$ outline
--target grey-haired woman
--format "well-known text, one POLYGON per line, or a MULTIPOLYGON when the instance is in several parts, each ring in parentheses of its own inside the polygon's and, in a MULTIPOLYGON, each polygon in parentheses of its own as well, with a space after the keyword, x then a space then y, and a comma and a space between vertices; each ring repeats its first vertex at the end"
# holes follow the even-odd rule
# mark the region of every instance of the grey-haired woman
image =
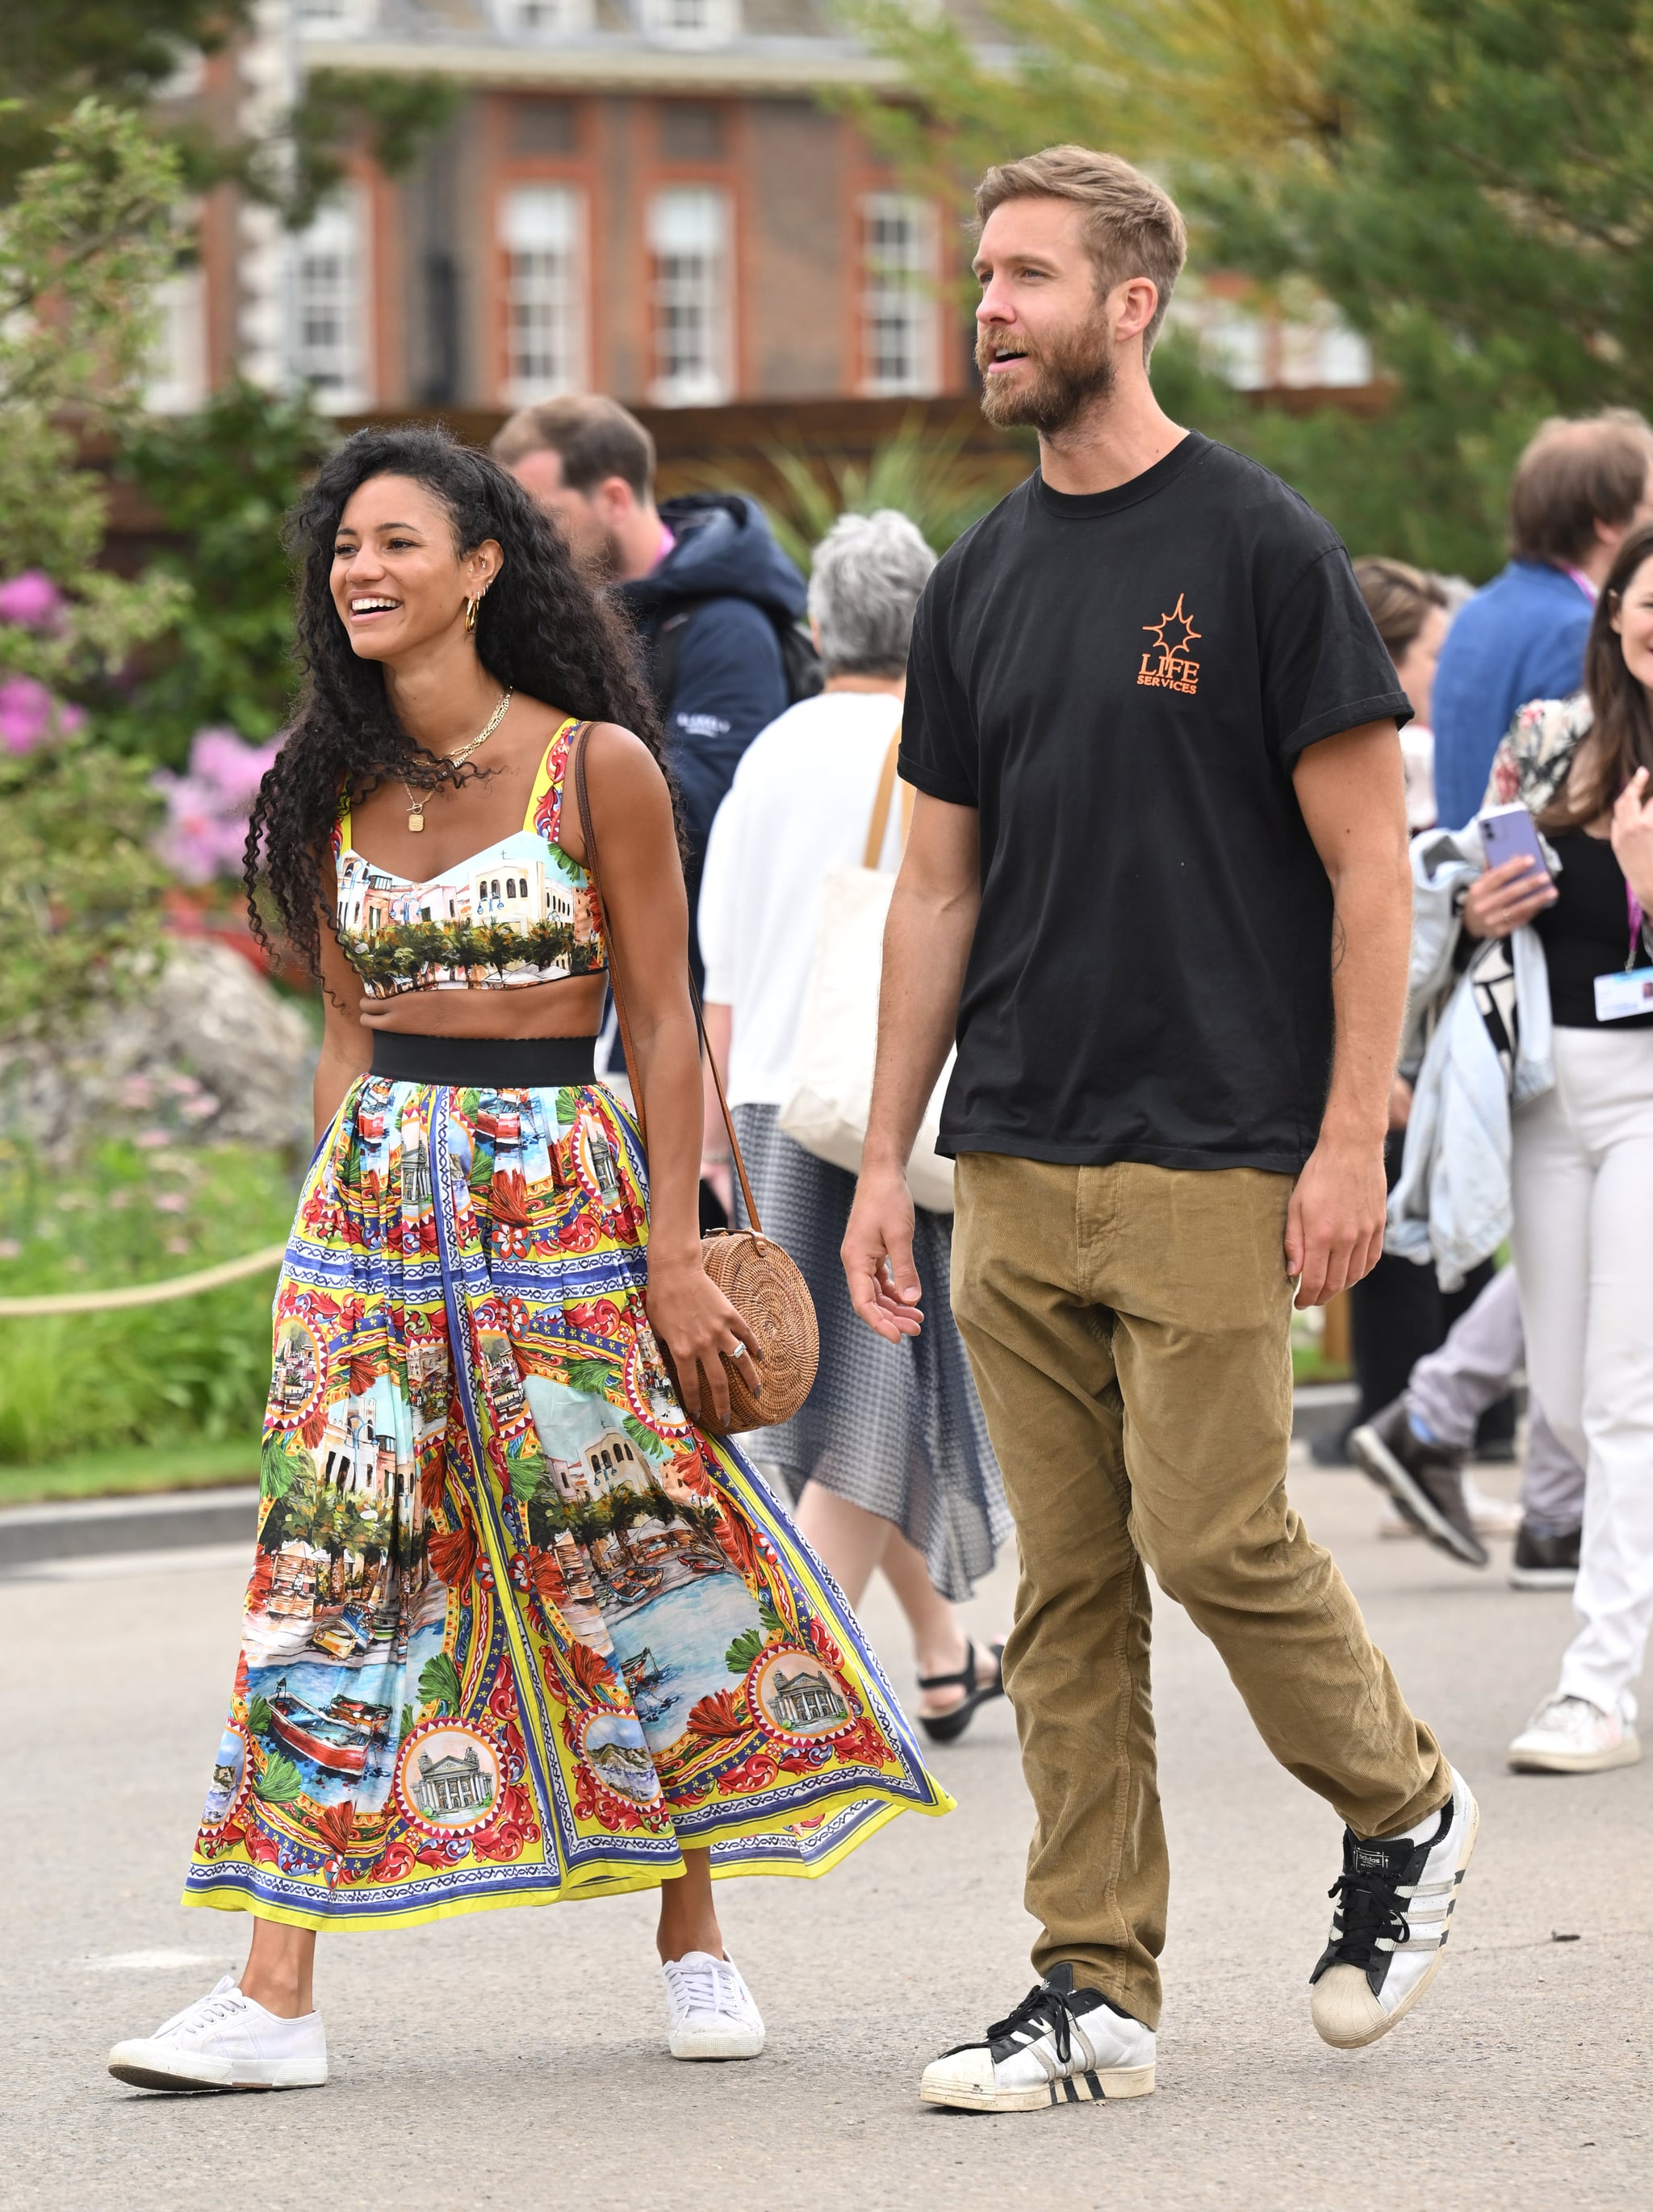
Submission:
MULTIPOLYGON (((808 607, 826 676, 823 694, 792 708, 757 738, 744 757, 710 838, 699 911, 709 1034, 726 1076, 744 1159, 763 1220, 802 1267, 815 1299, 823 1336, 819 1379, 799 1415, 755 1439, 755 1456, 782 1474, 798 1501, 798 1521, 852 1601, 881 1565, 912 1626, 922 1700, 916 1716, 936 1741, 956 1738, 983 1698, 1000 1694, 999 1649, 972 1644, 956 1608, 991 1564, 1010 1526, 996 1462, 948 1298, 951 1217, 921 1209, 914 1243, 928 1325, 921 1336, 892 1346, 855 1322, 837 1255, 854 1196, 854 1177, 808 1153, 779 1127, 815 947, 818 891, 829 866, 862 859, 881 774, 900 723, 908 644, 915 606, 935 557, 907 517, 888 510, 841 518, 813 556, 808 607)), ((900 859, 900 809, 892 808, 880 866, 893 868, 900 859)))

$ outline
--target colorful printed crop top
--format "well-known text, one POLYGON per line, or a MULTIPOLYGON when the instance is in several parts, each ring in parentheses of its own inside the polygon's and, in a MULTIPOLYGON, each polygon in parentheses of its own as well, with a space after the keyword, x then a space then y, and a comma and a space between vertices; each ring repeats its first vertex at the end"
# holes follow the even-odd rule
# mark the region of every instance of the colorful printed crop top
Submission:
POLYGON ((372 863, 353 848, 349 805, 339 816, 332 838, 337 883, 336 927, 343 947, 371 998, 422 989, 510 988, 605 971, 608 958, 590 877, 557 843, 570 742, 580 724, 571 717, 558 728, 539 766, 522 829, 428 881, 413 882, 372 863))

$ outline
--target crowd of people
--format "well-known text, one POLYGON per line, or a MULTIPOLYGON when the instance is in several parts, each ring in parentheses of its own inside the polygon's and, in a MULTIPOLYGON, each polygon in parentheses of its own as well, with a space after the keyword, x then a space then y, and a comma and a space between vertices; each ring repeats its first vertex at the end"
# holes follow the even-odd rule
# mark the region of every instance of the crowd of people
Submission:
POLYGON ((1383 1486, 1399 1525, 1475 1567, 1510 1533, 1519 1587, 1572 1583, 1580 1626, 1510 1763, 1577 1772, 1638 1758, 1634 1697, 1653 1606, 1653 436, 1626 414, 1545 426, 1516 472, 1510 566, 1480 593, 1344 545, 1284 483, 1160 410, 1149 362, 1187 252, 1182 217, 1160 186, 1115 156, 1064 146, 990 169, 977 191, 977 361, 988 419, 1037 434, 1038 471, 940 559, 900 514, 843 516, 798 574, 748 496, 656 500, 648 433, 612 399, 570 397, 523 409, 482 456, 431 430, 361 431, 325 465, 295 519, 307 690, 253 822, 268 899, 326 1006, 313 1164, 280 1285, 258 1566, 187 1899, 254 1916, 246 1969, 109 2061, 118 2078, 154 2089, 319 2085, 328 2063, 312 1977, 317 1932, 653 1887, 672 2056, 756 2057, 766 2031, 713 1910, 713 1875, 823 1872, 898 1811, 951 1808, 852 1609, 881 1570, 909 1623, 923 1735, 946 1745, 1007 1693, 1033 1802, 1034 1989, 921 2076, 930 2103, 1006 2112, 1152 2091, 1169 1887, 1150 1690, 1150 1574, 1218 1648, 1268 1750, 1345 1823, 1329 1936, 1310 1975, 1313 2028, 1343 2050, 1386 2035, 1431 1985, 1479 1832, 1477 1800, 1370 1639, 1350 1589, 1287 1500, 1292 1312, 1350 1293, 1361 1407, 1336 1445, 1383 1486), (786 1126, 834 887, 856 866, 892 878, 859 1178, 786 1126), (732 1384, 763 1399, 763 1334, 702 1265, 702 1230, 757 1220, 802 1271, 819 1328, 817 1376, 789 1418, 732 1437, 732 1384), (380 1583, 311 1646, 323 1571, 285 1549, 292 1486, 360 1459, 365 1433, 397 1512, 380 1583), (1472 1450, 1510 1445, 1521 1372, 1529 1385, 1522 1505, 1513 1529, 1468 1474, 1472 1450), (1014 1528, 1021 1576, 1008 1637, 977 1644, 957 1611, 1014 1528), (485 972, 442 946, 480 884, 507 946, 485 972), (951 1182, 909 1187, 919 1128, 948 1066, 937 1143, 951 1182), (729 1671, 714 1682, 671 1591, 714 1610, 729 1671), (408 931, 396 986, 362 955, 368 928, 408 931))

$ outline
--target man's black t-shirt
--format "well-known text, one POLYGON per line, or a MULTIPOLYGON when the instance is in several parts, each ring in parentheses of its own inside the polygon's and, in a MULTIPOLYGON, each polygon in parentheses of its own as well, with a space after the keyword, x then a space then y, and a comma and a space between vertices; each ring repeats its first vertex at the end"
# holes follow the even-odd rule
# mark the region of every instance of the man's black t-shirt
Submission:
POLYGON ((1316 1140, 1332 1057, 1331 891, 1290 781, 1297 756, 1317 738, 1410 711, 1334 532, 1291 490, 1259 465, 1193 433, 1153 467, 1109 493, 1064 496, 1031 477, 948 550, 926 587, 913 634, 900 769, 920 792, 981 811, 981 906, 960 1001, 957 1063, 941 1121, 941 1147, 1090 1164, 1127 1159, 1176 1168, 1299 1170, 1316 1140))

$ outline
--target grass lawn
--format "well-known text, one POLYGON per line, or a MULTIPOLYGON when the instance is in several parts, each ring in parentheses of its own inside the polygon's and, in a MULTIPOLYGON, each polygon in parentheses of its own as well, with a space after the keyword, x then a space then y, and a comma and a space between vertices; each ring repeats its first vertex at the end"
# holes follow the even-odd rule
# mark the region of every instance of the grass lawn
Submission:
POLYGON ((195 1437, 174 1445, 119 1447, 30 1465, 0 1465, 0 1506, 61 1498, 101 1497, 138 1492, 160 1492, 258 1479, 260 1440, 256 1431, 243 1437, 206 1442, 195 1437))

